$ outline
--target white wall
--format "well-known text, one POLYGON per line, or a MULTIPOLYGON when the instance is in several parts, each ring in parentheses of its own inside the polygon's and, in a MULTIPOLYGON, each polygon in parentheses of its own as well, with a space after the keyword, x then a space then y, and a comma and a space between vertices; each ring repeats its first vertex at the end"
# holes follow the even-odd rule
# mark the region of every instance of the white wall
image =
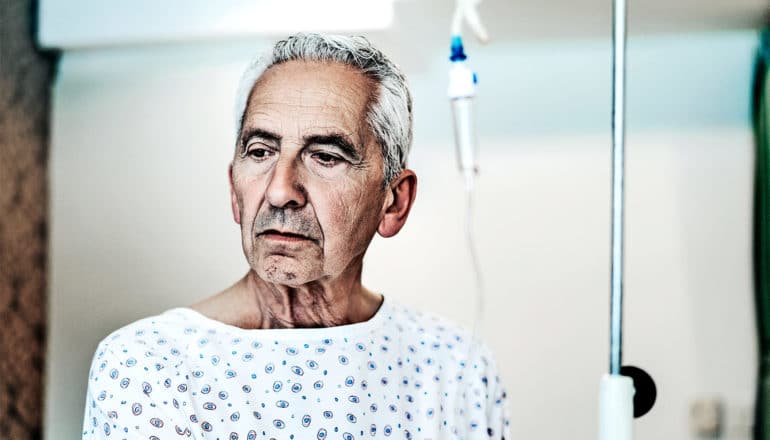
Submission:
MULTIPOLYGON (((80 429, 89 361, 97 342, 118 326, 174 306, 187 305, 228 285, 245 272, 238 231, 229 214, 226 169, 232 150, 232 95, 242 66, 263 43, 131 48, 65 53, 55 89, 51 167, 52 215, 49 359, 46 404, 46 439, 77 438, 80 429)), ((609 130, 610 45, 604 40, 529 43, 503 42, 469 51, 482 80, 477 106, 482 151, 476 228, 488 291, 483 333, 497 353, 511 401, 513 439, 595 438, 597 386, 608 360, 610 139, 609 130)), ((656 408, 636 425, 640 439, 688 439, 688 404, 697 397, 720 395, 728 406, 728 438, 746 439, 753 398, 756 358, 750 263, 753 148, 749 123, 749 92, 756 33, 738 32, 638 38, 630 43, 627 172, 627 253, 625 363, 643 366, 658 380, 659 398, 656 408)), ((376 239, 366 260, 365 284, 402 301, 471 324, 472 286, 462 229, 463 189, 455 168, 445 91, 446 48, 407 48, 382 35, 374 36, 405 68, 415 95, 415 141, 410 164, 420 177, 417 203, 405 231, 393 239, 376 239)))

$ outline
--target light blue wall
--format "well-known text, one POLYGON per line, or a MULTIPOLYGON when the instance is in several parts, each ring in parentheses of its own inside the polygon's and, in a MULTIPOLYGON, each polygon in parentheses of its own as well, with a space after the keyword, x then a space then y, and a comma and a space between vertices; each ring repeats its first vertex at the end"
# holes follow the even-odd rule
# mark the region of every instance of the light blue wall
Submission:
MULTIPOLYGON (((478 130, 482 135, 495 137, 607 132, 609 137, 611 93, 611 42, 591 40, 536 42, 503 42, 482 46, 471 43, 468 49, 470 62, 480 76, 477 102, 478 130)), ((664 129, 688 129, 715 126, 745 126, 749 123, 750 88, 757 35, 753 30, 684 35, 630 36, 628 48, 627 99, 627 122, 630 136, 637 130, 664 129)), ((415 91, 416 109, 415 124, 418 140, 438 135, 449 136, 446 123, 449 119, 448 106, 439 105, 445 98, 446 58, 439 48, 430 53, 429 69, 410 76, 415 91)))

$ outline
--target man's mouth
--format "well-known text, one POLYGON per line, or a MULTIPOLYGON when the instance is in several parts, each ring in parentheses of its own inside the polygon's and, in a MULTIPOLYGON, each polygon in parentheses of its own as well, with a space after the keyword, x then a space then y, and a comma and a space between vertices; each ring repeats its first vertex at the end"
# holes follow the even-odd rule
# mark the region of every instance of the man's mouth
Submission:
POLYGON ((267 239, 272 240, 288 242, 296 242, 306 240, 310 241, 314 241, 313 239, 304 235, 284 231, 280 231, 271 229, 259 233, 257 236, 267 239))

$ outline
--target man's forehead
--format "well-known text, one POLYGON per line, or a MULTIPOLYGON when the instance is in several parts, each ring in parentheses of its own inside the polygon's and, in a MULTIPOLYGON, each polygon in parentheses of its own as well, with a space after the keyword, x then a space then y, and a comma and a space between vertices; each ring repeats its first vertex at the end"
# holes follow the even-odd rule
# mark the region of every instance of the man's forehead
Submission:
POLYGON ((297 61, 291 61, 270 67, 256 83, 250 95, 244 118, 244 133, 248 127, 269 128, 276 130, 296 128, 301 131, 310 130, 322 132, 343 132, 351 136, 362 137, 368 134, 368 126, 365 122, 368 105, 372 88, 372 81, 351 67, 336 63, 328 63, 297 61))
POLYGON ((373 89, 373 81, 351 67, 339 63, 323 62, 289 61, 271 67, 265 71, 255 84, 250 94, 249 103, 264 104, 278 104, 282 103, 303 104, 310 106, 348 106, 360 110, 365 108, 367 104, 373 89))

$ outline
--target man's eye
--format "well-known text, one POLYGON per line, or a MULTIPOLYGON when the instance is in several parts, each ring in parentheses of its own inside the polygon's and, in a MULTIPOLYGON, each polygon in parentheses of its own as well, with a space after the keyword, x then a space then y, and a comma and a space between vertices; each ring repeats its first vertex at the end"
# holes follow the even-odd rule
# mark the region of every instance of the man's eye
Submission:
POLYGON ((314 154, 311 156, 321 164, 325 166, 331 166, 335 165, 343 160, 339 157, 331 154, 320 152, 314 154))
POLYGON ((250 150, 249 149, 248 155, 254 158, 260 159, 270 155, 271 152, 269 150, 262 148, 255 148, 250 150))

